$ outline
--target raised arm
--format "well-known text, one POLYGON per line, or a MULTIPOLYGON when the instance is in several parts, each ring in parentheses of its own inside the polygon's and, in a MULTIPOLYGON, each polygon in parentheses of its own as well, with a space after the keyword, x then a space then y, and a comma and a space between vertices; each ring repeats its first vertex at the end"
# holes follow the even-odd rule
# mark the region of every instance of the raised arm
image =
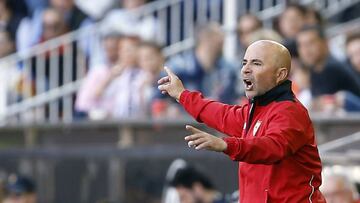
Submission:
POLYGON ((214 101, 203 98, 202 94, 199 92, 191 92, 185 89, 181 81, 169 68, 165 67, 165 71, 169 74, 158 81, 159 86, 159 90, 164 94, 168 94, 182 104, 187 112, 195 118, 198 122, 203 122, 209 126, 230 136, 241 135, 244 123, 244 108, 240 106, 229 105, 214 101))

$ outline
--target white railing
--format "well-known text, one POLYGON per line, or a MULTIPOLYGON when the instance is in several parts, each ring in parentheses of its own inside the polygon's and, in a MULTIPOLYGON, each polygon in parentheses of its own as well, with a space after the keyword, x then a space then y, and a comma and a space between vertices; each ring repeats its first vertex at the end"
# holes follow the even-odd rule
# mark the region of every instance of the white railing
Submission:
POLYGON ((36 121, 43 122, 46 120, 56 122, 61 118, 65 121, 71 121, 73 112, 73 93, 76 89, 77 85, 86 73, 86 69, 87 59, 81 46, 82 39, 86 39, 91 35, 95 35, 94 27, 86 27, 81 30, 67 34, 44 43, 35 46, 27 50, 9 56, 0 60, 0 66, 5 69, 4 74, 9 73, 7 77, 12 78, 11 83, 5 82, 1 85, 10 86, 6 92, 1 92, 3 98, 4 97, 8 104, 6 109, 0 110, 0 121, 4 121, 5 117, 8 121, 17 122, 36 121), (73 92, 68 90, 73 88, 73 92))
MULTIPOLYGON (((93 46, 92 49, 98 49, 98 45, 91 40, 100 39, 99 24, 94 24, 31 48, 23 52, 14 54, 0 60, 0 68, 6 67, 6 71, 0 72, 0 74, 8 74, 5 78, 17 80, 17 91, 9 90, 15 92, 6 96, 7 103, 6 107, 0 106, 0 122, 12 123, 23 122, 71 122, 73 118, 75 94, 89 66, 89 56, 82 45, 87 44, 93 46)), ((137 9, 134 13, 139 19, 151 16, 156 18, 160 27, 155 35, 157 41, 167 45, 163 53, 168 57, 189 49, 194 46, 194 28, 199 24, 215 21, 222 25, 228 38, 225 42, 225 50, 230 50, 227 55, 234 54, 235 35, 236 21, 237 17, 247 12, 256 13, 262 20, 267 21, 280 14, 285 7, 286 0, 269 1, 263 0, 247 1, 243 0, 159 0, 137 9), (235 12, 228 12, 230 8, 235 12)), ((322 10, 326 18, 336 13, 334 9, 342 10, 360 1, 358 0, 324 0, 320 1, 310 0, 302 0, 303 4, 313 4, 322 10)), ((0 100, 4 97, 2 92, 0 87, 0 100)), ((5 85, 10 86, 7 82, 5 85)))
POLYGON ((356 132, 356 133, 337 139, 326 143, 321 145, 319 145, 319 151, 322 161, 327 162, 325 163, 340 164, 359 163, 360 159, 360 154, 358 148, 358 144, 360 140, 360 132, 356 132))

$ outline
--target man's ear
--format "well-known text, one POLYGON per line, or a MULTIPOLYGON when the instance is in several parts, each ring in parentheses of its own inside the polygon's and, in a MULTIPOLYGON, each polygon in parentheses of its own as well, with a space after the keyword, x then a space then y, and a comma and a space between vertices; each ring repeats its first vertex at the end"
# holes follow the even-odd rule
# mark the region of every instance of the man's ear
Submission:
POLYGON ((277 72, 276 76, 277 76, 276 80, 277 84, 281 82, 282 81, 283 81, 287 78, 289 73, 288 74, 288 69, 284 67, 285 68, 281 68, 277 70, 277 72))

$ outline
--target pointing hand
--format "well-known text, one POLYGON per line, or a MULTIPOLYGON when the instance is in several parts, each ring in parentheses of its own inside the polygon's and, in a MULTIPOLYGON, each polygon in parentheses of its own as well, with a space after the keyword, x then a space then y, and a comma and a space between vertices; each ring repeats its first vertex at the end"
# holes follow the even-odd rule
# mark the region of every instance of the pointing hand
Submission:
POLYGON ((168 67, 164 67, 165 70, 167 74, 168 75, 164 77, 157 81, 159 85, 158 88, 163 94, 167 94, 179 101, 181 93, 185 90, 184 86, 183 86, 182 82, 168 67))
POLYGON ((189 147, 194 147, 198 150, 202 149, 206 149, 211 151, 222 152, 226 150, 227 148, 227 143, 223 140, 222 139, 210 134, 200 130, 192 126, 188 125, 186 125, 186 129, 192 133, 191 135, 185 137, 185 140, 189 142, 188 143, 189 147))

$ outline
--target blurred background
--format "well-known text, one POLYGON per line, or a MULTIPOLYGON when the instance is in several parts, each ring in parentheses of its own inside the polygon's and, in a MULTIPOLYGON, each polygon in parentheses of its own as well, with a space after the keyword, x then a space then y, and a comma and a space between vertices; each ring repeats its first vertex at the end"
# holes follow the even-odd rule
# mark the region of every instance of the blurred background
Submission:
POLYGON ((357 201, 360 174, 360 0, 152 0, 0 0, 0 201, 8 203, 16 202, 41 203, 104 203, 109 202, 132 203, 144 202, 148 203, 237 202, 237 164, 221 154, 189 149, 183 139, 186 134, 185 124, 192 124, 200 128, 222 136, 189 118, 179 105, 157 90, 156 81, 165 74, 162 68, 164 64, 171 68, 183 81, 186 88, 201 91, 209 98, 232 104, 242 104, 246 102, 242 81, 239 75, 243 56, 248 45, 257 40, 268 39, 277 41, 285 45, 291 52, 293 91, 309 111, 313 121, 324 167, 323 174, 324 183, 321 189, 329 202, 352 203, 357 201))

